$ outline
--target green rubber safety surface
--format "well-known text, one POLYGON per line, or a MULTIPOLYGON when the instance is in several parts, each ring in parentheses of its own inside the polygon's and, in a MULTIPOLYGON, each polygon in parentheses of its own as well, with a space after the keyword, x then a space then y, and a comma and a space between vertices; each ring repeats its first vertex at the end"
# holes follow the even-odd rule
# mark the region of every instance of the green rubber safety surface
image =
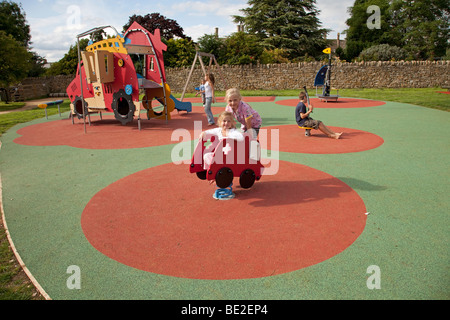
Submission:
MULTIPOLYGON (((243 299, 263 299, 280 300, 305 299, 448 299, 449 215, 449 113, 407 104, 387 102, 371 107, 326 107, 316 109, 312 116, 343 132, 342 141, 329 139, 314 130, 311 137, 304 137, 304 131, 296 127, 293 106, 283 102, 296 97, 277 97, 268 101, 254 101, 250 104, 261 114, 268 138, 262 150, 263 158, 273 160, 279 158, 279 171, 258 181, 248 191, 235 187, 236 197, 225 202, 212 199, 215 187, 189 173, 187 163, 176 165, 172 162, 174 155, 189 162, 198 131, 195 122, 205 129, 206 118, 200 104, 189 114, 175 113, 170 121, 142 120, 142 131, 137 130, 137 122, 122 127, 106 117, 101 121, 94 117, 85 134, 83 123, 54 116, 18 125, 3 135, 0 153, 0 165, 5 219, 15 247, 32 275, 52 299, 243 299), (380 289, 370 289, 371 265, 379 268, 380 289), (73 265, 79 269, 80 288, 71 286, 73 265), (310 151, 320 147, 320 152, 310 151)), ((226 104, 220 101, 212 108, 215 114, 220 113, 226 104)))

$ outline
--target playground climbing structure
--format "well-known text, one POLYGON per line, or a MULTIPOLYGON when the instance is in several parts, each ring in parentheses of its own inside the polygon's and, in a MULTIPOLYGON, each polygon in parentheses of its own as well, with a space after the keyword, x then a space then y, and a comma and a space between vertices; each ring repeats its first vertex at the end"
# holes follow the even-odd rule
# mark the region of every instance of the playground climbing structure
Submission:
POLYGON ((78 44, 79 60, 76 77, 69 85, 66 90, 71 103, 71 115, 85 120, 90 113, 113 112, 116 119, 124 125, 137 118, 140 127, 140 116, 142 108, 147 110, 147 119, 154 118, 170 119, 170 113, 175 110, 191 112, 192 108, 191 103, 178 101, 171 93, 170 87, 167 83, 164 66, 163 53, 168 47, 161 41, 159 28, 152 34, 135 21, 122 36, 111 26, 94 28, 77 36, 78 44), (95 42, 90 41, 84 52, 79 50, 79 38, 91 36, 108 28, 112 28, 117 33, 114 37, 95 42), (136 56, 142 70, 138 73, 133 62, 132 55, 136 56), (153 100, 159 101, 159 106, 152 107, 153 100))

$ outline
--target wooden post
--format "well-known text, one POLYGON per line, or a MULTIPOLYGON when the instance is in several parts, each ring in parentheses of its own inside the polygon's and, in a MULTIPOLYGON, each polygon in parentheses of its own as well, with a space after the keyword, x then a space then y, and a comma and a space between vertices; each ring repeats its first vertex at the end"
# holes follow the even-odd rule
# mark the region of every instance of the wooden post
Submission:
POLYGON ((197 51, 192 65, 192 66, 185 85, 183 91, 180 101, 183 101, 184 97, 187 87, 187 86, 192 75, 193 71, 194 70, 196 61, 198 57, 198 53, 197 51))
MULTIPOLYGON (((219 67, 219 65, 214 55, 213 54, 196 51, 196 54, 190 71, 185 85, 183 91, 181 98, 181 101, 183 101, 186 90, 194 70, 197 59, 199 59, 200 64, 204 75, 208 74, 207 73, 205 66, 202 59, 203 56, 211 58, 210 59, 208 68, 208 72, 209 74, 213 61, 215 65, 219 67)), ((220 76, 222 76, 220 72, 220 69, 218 69, 220 76)), ((225 85, 226 89, 226 85, 225 80, 223 80, 225 85)))

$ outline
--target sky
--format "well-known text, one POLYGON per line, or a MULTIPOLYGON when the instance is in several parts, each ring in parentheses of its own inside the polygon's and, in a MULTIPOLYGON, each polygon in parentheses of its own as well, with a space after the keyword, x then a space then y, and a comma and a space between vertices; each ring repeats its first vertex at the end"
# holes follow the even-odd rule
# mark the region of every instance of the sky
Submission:
MULTIPOLYGON (((12 0, 15 2, 20 3, 25 13, 27 22, 30 26, 31 32, 32 51, 45 58, 50 62, 55 62, 61 59, 71 46, 76 44, 77 35, 96 27, 103 26, 112 26, 120 33, 132 14, 141 15, 157 12, 169 19, 175 20, 184 30, 184 34, 191 37, 194 41, 206 34, 214 34, 215 28, 219 28, 219 36, 224 37, 237 31, 237 27, 232 20, 232 15, 243 15, 239 10, 248 7, 247 0, 148 0, 81 0, 77 1, 59 0, 12 0)), ((346 28, 345 22, 348 17, 347 8, 353 5, 354 0, 316 0, 316 6, 320 11, 319 18, 323 27, 332 30, 327 37, 334 40, 338 33, 342 33, 346 28)), ((345 39, 345 35, 341 35, 341 39, 345 39)), ((113 28, 108 30, 113 32, 113 28)))

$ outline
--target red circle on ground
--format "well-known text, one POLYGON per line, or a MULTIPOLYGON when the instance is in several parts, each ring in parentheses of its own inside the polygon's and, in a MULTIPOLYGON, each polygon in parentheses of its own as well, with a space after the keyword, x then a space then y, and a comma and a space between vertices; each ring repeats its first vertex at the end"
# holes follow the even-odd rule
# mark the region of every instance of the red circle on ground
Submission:
MULTIPOLYGON (((139 130, 137 119, 126 125, 121 125, 114 117, 111 113, 103 114, 101 120, 99 115, 95 114, 91 115, 91 125, 86 119, 86 131, 85 133, 83 120, 75 119, 73 125, 70 119, 50 121, 32 125, 17 130, 18 134, 23 135, 14 140, 16 144, 35 146, 48 146, 65 145, 78 148, 93 149, 117 149, 140 148, 179 143, 180 141, 177 135, 172 141, 172 135, 176 129, 182 129, 187 130, 191 139, 197 138, 201 131, 210 128, 207 124, 206 116, 203 107, 193 107, 191 113, 181 112, 171 114, 171 119, 166 122, 165 118, 161 119, 153 119, 147 120, 145 114, 141 115, 146 119, 141 121, 141 130, 139 130), (202 124, 197 130, 195 127, 195 121, 202 124), (198 132, 194 132, 195 128, 198 132)), ((214 107, 212 109, 214 114, 220 113, 224 108, 214 107)))
MULTIPOLYGON (((271 102, 275 101, 276 96, 252 96, 248 97, 242 97, 242 100, 249 103, 250 102, 271 102)), ((195 103, 201 103, 203 98, 199 97, 195 97, 193 98, 184 98, 183 101, 185 101, 195 103)), ((221 103, 225 102, 225 97, 216 97, 216 103, 221 103)))
POLYGON ((82 213, 81 226, 88 241, 98 250, 112 259, 131 267, 150 272, 176 277, 196 279, 241 279, 265 277, 289 272, 317 264, 338 254, 351 245, 361 234, 366 224, 365 205, 356 192, 340 180, 322 172, 303 165, 280 161, 277 175, 264 175, 251 189, 233 188, 236 196, 233 200, 215 200, 212 196, 217 187, 199 179, 195 174, 189 174, 188 165, 167 164, 150 168, 121 179, 94 195, 82 213))
POLYGON ((300 128, 296 125, 282 125, 278 126, 264 127, 260 129, 259 140, 261 144, 261 148, 269 150, 276 150, 286 152, 316 154, 329 154, 348 153, 365 151, 376 148, 383 144, 384 140, 380 137, 374 134, 364 131, 349 128, 329 127, 335 132, 344 132, 338 140, 327 137, 325 134, 318 130, 311 130, 311 136, 305 136, 305 130, 300 128))
MULTIPOLYGON (((311 98, 310 101, 314 108, 356 108, 371 107, 380 106, 385 104, 385 102, 381 101, 360 99, 340 98, 336 101, 332 101, 326 102, 327 101, 322 101, 318 98, 311 98)), ((284 100, 281 100, 274 102, 279 105, 290 106, 295 106, 299 103, 299 99, 288 99, 284 100)))
MULTIPOLYGON (((193 107, 193 112, 175 114, 170 121, 154 119, 142 121, 140 132, 136 123, 123 126, 110 114, 103 116, 103 120, 97 119, 91 119, 91 126, 87 125, 87 129, 85 134, 83 121, 78 120, 73 125, 69 119, 46 122, 25 127, 16 131, 21 135, 13 141, 18 144, 36 146, 49 146, 66 145, 79 148, 94 149, 116 149, 139 148, 175 144, 187 139, 192 140, 196 138, 202 130, 208 129, 206 117, 201 107, 193 107), (180 131, 188 136, 173 135, 176 129, 184 129, 180 131), (194 127, 196 122, 200 124, 199 128, 194 127)), ((338 132, 344 132, 340 140, 330 139, 318 130, 312 130, 312 136, 305 137, 304 130, 295 125, 280 126, 264 127, 260 130, 259 140, 263 149, 277 150, 276 140, 272 141, 273 129, 278 130, 279 134, 278 150, 288 152, 322 154, 356 152, 368 150, 380 146, 384 141, 379 136, 363 131, 345 128, 329 127, 338 132)), ((213 108, 214 113, 220 112, 221 108, 213 108)))

